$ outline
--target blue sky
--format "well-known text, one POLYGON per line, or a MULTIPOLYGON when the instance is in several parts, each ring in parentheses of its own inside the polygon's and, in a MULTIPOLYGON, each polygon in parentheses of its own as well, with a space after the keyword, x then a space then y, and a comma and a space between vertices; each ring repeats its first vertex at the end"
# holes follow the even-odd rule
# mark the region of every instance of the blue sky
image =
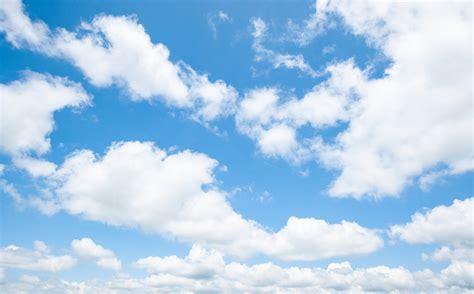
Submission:
POLYGON ((472 172, 472 4, 462 1, 446 7, 441 3, 362 3, 313 1, 228 1, 112 1, 6 1, 0 5, 0 111, 1 215, 0 288, 9 293, 48 290, 93 293, 120 292, 291 292, 442 291, 457 293, 474 288, 472 172), (312 269, 311 283, 304 282, 304 270, 312 269), (243 268, 237 276, 231 262, 243 268))

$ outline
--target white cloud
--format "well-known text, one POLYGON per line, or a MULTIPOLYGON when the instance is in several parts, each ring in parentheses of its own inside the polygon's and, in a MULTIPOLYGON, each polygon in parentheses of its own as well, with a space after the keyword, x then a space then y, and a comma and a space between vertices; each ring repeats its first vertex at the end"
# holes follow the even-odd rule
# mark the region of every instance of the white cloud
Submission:
POLYGON ((233 210, 226 198, 226 193, 217 188, 213 172, 219 163, 203 154, 186 151, 169 154, 150 143, 132 142, 114 143, 103 156, 97 156, 87 149, 72 153, 51 177, 46 178, 47 185, 54 195, 36 199, 44 206, 61 208, 71 214, 117 226, 136 227, 146 231, 211 248, 240 257, 248 257, 258 254, 262 254, 286 260, 310 260, 351 255, 365 255, 377 250, 383 246, 383 241, 379 236, 377 231, 362 227, 355 223, 343 221, 339 224, 329 224, 322 220, 291 217, 288 221, 287 226, 274 234, 252 220, 247 220, 233 210), (337 234, 342 230, 346 233, 341 235, 337 234))
POLYGON ((474 198, 470 198, 463 200, 455 200, 451 206, 438 206, 424 213, 417 213, 413 215, 410 222, 404 225, 395 225, 390 228, 390 234, 395 237, 412 244, 424 244, 437 243, 446 244, 457 247, 462 246, 470 247, 474 245, 474 198))
POLYGON ((358 198, 368 194, 377 196, 396 195, 415 178, 441 166, 450 174, 461 173, 472 169, 473 148, 472 141, 472 56, 470 40, 472 33, 472 17, 469 4, 461 2, 449 3, 426 3, 422 2, 404 3, 384 2, 384 3, 340 1, 330 3, 319 13, 336 13, 342 16, 344 22, 354 34, 364 36, 369 44, 381 50, 392 62, 381 78, 369 80, 361 85, 364 91, 359 93, 360 99, 353 106, 356 110, 352 115, 348 129, 339 134, 335 144, 321 151, 321 156, 328 166, 340 169, 341 173, 330 189, 330 195, 340 197, 352 196, 358 198))
POLYGON ((461 287, 474 288, 474 256, 473 252, 474 236, 474 198, 470 198, 463 200, 455 200, 451 206, 438 206, 424 213, 417 213, 412 216, 411 222, 404 225, 395 225, 390 228, 390 233, 392 237, 396 237, 411 244, 443 244, 443 246, 430 254, 423 254, 422 257, 436 262, 445 261, 451 261, 448 267, 441 271, 443 281, 448 285, 458 285, 461 287))
POLYGON ((83 238, 79 240, 73 240, 71 244, 72 252, 78 257, 82 259, 89 260, 93 260, 98 266, 106 269, 117 270, 121 270, 121 262, 115 255, 112 251, 101 246, 95 243, 92 239, 88 238, 83 238))
POLYGON ((309 44, 313 39, 325 31, 328 27, 332 27, 334 24, 328 19, 328 15, 325 13, 329 2, 328 0, 318 0, 314 2, 314 6, 315 12, 308 19, 304 20, 302 24, 298 24, 291 20, 288 21, 288 34, 287 39, 290 41, 295 42, 301 46, 305 46, 309 44))
MULTIPOLYGON (((72 82, 65 78, 57 77, 31 72, 25 72, 23 79, 6 84, 0 84, 0 110, 2 125, 0 129, 0 151, 13 156, 17 156, 31 152, 42 155, 50 149, 50 142, 48 137, 54 128, 53 113, 66 107, 81 107, 90 103, 90 97, 79 84, 72 82)), ((44 174, 52 170, 52 166, 33 159, 18 159, 18 163, 23 167, 27 168, 35 174, 44 174)))
MULTIPOLYGON (((153 256, 141 258, 132 264, 137 268, 145 270, 150 275, 143 278, 134 278, 127 274, 117 275, 111 280, 97 279, 86 281, 67 281, 54 278, 40 278, 23 274, 17 279, 10 279, 2 287, 3 293, 26 293, 34 291, 36 293, 65 293, 81 291, 95 293, 126 293, 130 291, 144 293, 169 292, 271 293, 321 293, 388 292, 417 292, 468 293, 474 286, 472 280, 473 264, 465 261, 452 263, 438 273, 426 269, 419 271, 410 271, 402 267, 379 266, 363 268, 353 268, 349 262, 331 263, 326 268, 314 267, 281 267, 270 262, 251 265, 235 262, 226 262, 220 252, 194 245, 186 257, 170 256, 159 257, 153 256)), ((85 239, 73 241, 73 251, 80 254, 84 258, 110 257, 111 252, 85 239), (80 245, 74 246, 75 242, 80 245)), ((42 242, 36 242, 34 251, 44 255, 50 251, 42 242)), ((16 268, 27 270, 25 266, 16 268)))
MULTIPOLYGON (((278 103, 276 98, 269 102, 268 109, 263 110, 249 121, 246 104, 255 100, 253 92, 247 93, 237 115, 237 123, 240 130, 259 142, 262 133, 274 125, 283 123, 295 129, 308 123, 317 130, 325 127, 340 126, 343 121, 349 126, 325 142, 320 138, 298 138, 298 143, 306 152, 298 152, 300 159, 307 160, 315 157, 327 167, 341 172, 329 188, 329 196, 362 198, 368 196, 377 197, 396 196, 407 186, 418 180, 423 189, 443 176, 463 173, 473 169, 472 85, 472 54, 471 50, 472 18, 470 6, 464 2, 447 3, 441 2, 434 3, 416 2, 411 3, 356 1, 317 1, 317 12, 306 22, 304 32, 295 39, 302 44, 323 30, 336 24, 335 15, 340 16, 344 25, 354 34, 365 38, 368 45, 380 50, 391 62, 381 77, 370 78, 371 67, 361 70, 350 61, 329 66, 326 71, 331 77, 301 99, 289 98, 290 102, 278 103)), ((254 38, 261 38, 266 32, 265 22, 255 20, 254 38)), ((279 152, 279 156, 294 161, 296 152, 279 152)), ((275 153, 268 145, 265 149, 275 153)))
POLYGON ((312 140, 304 141, 298 140, 297 129, 307 125, 317 128, 323 128, 335 125, 340 122, 347 121, 353 111, 350 107, 355 98, 355 93, 362 90, 359 85, 366 79, 366 74, 355 67, 352 60, 346 62, 330 66, 325 70, 331 75, 328 80, 314 88, 300 99, 292 97, 284 98, 280 90, 273 88, 262 88, 254 89, 246 93, 239 106, 236 116, 236 123, 239 131, 256 140, 261 152, 265 155, 281 157, 297 162, 315 157, 312 150, 312 140))
POLYGON ((40 21, 32 22, 23 12, 24 6, 20 0, 9 0, 0 2, 0 32, 6 33, 6 39, 16 47, 20 47, 29 46, 35 49, 43 48, 50 32, 46 24, 40 21))
POLYGON ((194 245, 187 256, 183 259, 176 256, 158 257, 149 256, 151 257, 141 258, 133 264, 138 268, 144 269, 151 274, 168 274, 187 278, 202 279, 210 279, 222 269, 225 265, 224 259, 222 254, 216 251, 211 250, 209 251, 199 246, 194 245))
POLYGON ((354 222, 343 221, 339 224, 329 224, 323 220, 308 218, 304 218, 290 217, 285 227, 275 233, 272 239, 272 245, 268 247, 268 254, 286 260, 313 260, 333 257, 344 255, 353 255, 368 254, 375 251, 383 246, 383 240, 377 237, 374 231, 370 231, 354 222), (357 245, 351 248, 348 244, 357 245))
POLYGON ((47 176, 53 174, 56 169, 56 165, 53 163, 45 160, 29 157, 17 157, 13 159, 14 165, 20 168, 25 170, 34 177, 47 176))
POLYGON ((421 256, 425 259, 429 259, 435 262, 448 261, 468 261, 474 264, 474 255, 472 250, 473 249, 469 247, 451 248, 447 246, 444 246, 434 251, 432 254, 427 255, 426 253, 421 256))
POLYGON ((251 20, 253 29, 252 33, 253 41, 252 47, 257 55, 255 57, 256 61, 265 61, 271 63, 274 68, 277 69, 283 67, 290 69, 296 69, 300 71, 313 77, 319 76, 320 74, 314 70, 312 68, 306 61, 303 56, 299 54, 297 55, 279 53, 272 50, 264 47, 263 41, 267 32, 267 26, 265 22, 260 18, 255 18, 251 20))
POLYGON ((69 255, 62 255, 58 256, 49 254, 49 249, 42 241, 35 241, 35 250, 30 250, 20 247, 14 245, 10 245, 6 247, 0 248, 0 266, 4 268, 13 268, 31 271, 56 272, 66 270, 75 266, 78 260, 69 255))
POLYGON ((42 46, 37 46, 30 36, 22 36, 21 27, 16 26, 16 19, 20 18, 29 24, 28 28, 39 24, 47 29, 47 26, 40 22, 34 23, 25 15, 20 1, 12 1, 12 5, 0 6, 0 10, 4 16, 0 25, 0 30, 6 32, 7 40, 15 44, 13 35, 16 39, 23 38, 27 46, 46 55, 67 60, 80 69, 92 84, 98 87, 118 86, 124 89, 134 101, 150 101, 160 100, 170 106, 192 110, 194 118, 206 122, 231 113, 233 104, 238 95, 233 87, 220 80, 209 82, 207 74, 199 74, 183 62, 173 63, 170 59, 170 53, 167 47, 160 43, 154 44, 142 25, 138 23, 136 17, 99 15, 90 22, 82 22, 77 31, 72 32, 59 27, 53 34, 47 30, 40 37, 42 46))

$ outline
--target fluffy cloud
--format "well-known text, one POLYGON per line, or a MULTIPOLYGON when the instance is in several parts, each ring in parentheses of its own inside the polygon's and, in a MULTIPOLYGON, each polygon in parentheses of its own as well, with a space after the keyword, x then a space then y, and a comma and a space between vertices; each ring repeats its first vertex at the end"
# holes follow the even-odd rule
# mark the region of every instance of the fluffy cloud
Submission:
POLYGON ((265 22, 260 18, 255 18, 250 21, 253 27, 252 35, 253 39, 252 46, 255 52, 255 57, 256 61, 265 61, 271 63, 275 69, 283 67, 290 69, 297 69, 304 73, 309 75, 313 77, 320 75, 319 73, 312 69, 310 65, 306 62, 303 56, 299 54, 298 55, 284 54, 276 52, 270 49, 264 47, 263 41, 267 32, 267 26, 265 22))
POLYGON ((380 49, 392 62, 382 78, 370 80, 365 83, 359 101, 353 106, 357 109, 351 118, 349 127, 337 137, 336 144, 323 151, 321 156, 327 165, 341 169, 341 173, 332 186, 330 192, 333 196, 351 196, 359 197, 365 194, 382 195, 395 195, 415 178, 440 166, 450 174, 461 173, 472 169, 473 148, 472 141, 472 72, 471 65, 472 55, 470 41, 472 33, 472 16, 468 4, 463 2, 426 4, 421 2, 403 3, 388 2, 384 3, 339 1, 321 7, 320 13, 336 13, 342 16, 345 23, 355 34, 364 36, 371 45, 380 49))
POLYGON ((106 269, 117 270, 121 270, 121 262, 115 255, 112 251, 101 246, 95 243, 92 239, 88 238, 83 238, 79 240, 72 240, 71 246, 73 253, 77 256, 82 259, 95 261, 96 265, 106 269))
POLYGON ((5 33, 6 39, 16 47, 20 47, 29 46, 35 49, 43 49, 49 34, 49 28, 42 22, 33 22, 23 12, 23 5, 21 1, 10 0, 0 2, 0 32, 5 33))
POLYGON ((32 22, 24 12, 20 1, 13 0, 0 6, 1 15, 0 30, 6 33, 7 40, 14 44, 25 43, 23 47, 28 47, 50 56, 65 59, 81 70, 91 83, 98 87, 119 86, 129 93, 132 100, 137 101, 143 100, 148 101, 160 100, 171 106, 192 110, 192 115, 194 119, 206 122, 231 113, 237 96, 235 89, 222 81, 210 82, 207 75, 199 74, 183 62, 174 63, 170 59, 170 53, 167 47, 161 43, 153 44, 149 36, 134 17, 101 15, 95 18, 89 23, 83 22, 75 33, 59 28, 52 34, 44 23, 38 22, 32 22), (36 27, 44 28, 44 33, 32 36, 28 31, 35 32, 36 27), (20 19, 24 26, 18 26, 20 19), (43 46, 35 46, 38 42, 43 46))
POLYGON ((135 267, 143 269, 152 274, 168 274, 187 278, 202 279, 207 279, 211 278, 221 270, 225 265, 222 253, 212 250, 207 250, 195 244, 191 249, 188 255, 184 258, 180 258, 176 256, 158 257, 151 256, 140 259, 134 263, 135 267))
MULTIPOLYGON (((6 84, 0 84, 0 98, 2 127, 0 129, 0 151, 13 156, 18 156, 31 152, 42 154, 50 150, 50 142, 48 136, 54 128, 53 113, 66 107, 81 107, 90 103, 90 97, 79 84, 72 82, 65 78, 57 77, 31 72, 25 72, 23 79, 6 84)), ((37 175, 46 174, 53 169, 51 165, 25 158, 18 158, 18 164, 37 175)))
POLYGON ((49 254, 49 249, 42 241, 35 241, 35 250, 30 250, 20 247, 14 245, 10 245, 6 247, 0 248, 0 266, 4 268, 12 268, 32 271, 55 272, 62 271, 71 268, 76 265, 77 261, 75 258, 69 255, 65 255, 57 256, 49 254))
POLYGON ((451 206, 438 206, 424 213, 417 213, 412 216, 412 221, 404 225, 395 225, 390 228, 390 233, 392 237, 396 237, 411 244, 442 244, 445 245, 430 254, 423 254, 423 259, 429 259, 436 262, 445 261, 450 261, 449 266, 442 271, 443 279, 447 285, 451 285, 455 281, 461 287, 474 288, 474 257, 472 247, 474 243, 474 198, 470 198, 463 200, 455 200, 451 206))
POLYGON ((470 198, 463 200, 455 200, 451 206, 438 206, 424 213, 417 213, 412 216, 412 221, 404 225, 395 225, 390 228, 391 235, 412 244, 425 243, 423 244, 437 243, 446 244, 457 247, 463 246, 471 248, 474 244, 474 198, 470 198))
MULTIPOLYGON (((291 103, 277 103, 279 99, 267 97, 275 94, 260 90, 248 93, 241 104, 237 119, 239 129, 259 142, 261 151, 294 161, 296 156, 306 160, 316 157, 326 167, 341 171, 339 175, 329 188, 329 195, 335 197, 373 197, 396 196, 407 186, 417 180, 424 189, 440 177, 466 172, 473 169, 472 118, 472 56, 470 40, 472 35, 472 12, 468 4, 462 2, 429 4, 421 2, 410 3, 357 1, 317 1, 315 14, 304 26, 307 33, 299 34, 298 42, 304 43, 312 36, 338 23, 337 18, 354 34, 365 38, 368 45, 380 50, 391 62, 381 77, 369 78, 370 68, 362 70, 347 61, 340 64, 330 65, 327 70, 330 75, 328 80, 299 100, 290 98, 291 103), (349 126, 325 142, 320 138, 300 138, 295 131, 306 123, 318 130, 324 127, 339 126, 342 121, 349 126), (260 142, 266 132, 274 126, 282 123, 296 130, 274 140, 265 140, 263 147, 260 142), (248 107, 266 102, 268 107, 259 113, 257 108, 248 107), (304 153, 297 146, 303 146, 304 153), (267 96, 258 99, 254 96, 267 96), (296 136, 298 144, 294 142, 296 136)), ((255 20, 254 37, 258 38, 266 31, 265 23, 255 20)))
POLYGON ((347 262, 329 264, 326 268, 312 267, 283 267, 270 263, 248 265, 236 262, 226 263, 220 253, 194 245, 188 255, 184 257, 171 256, 161 257, 148 257, 140 259, 134 263, 135 267, 146 270, 150 275, 143 278, 136 278, 120 276, 116 277, 111 280, 102 280, 96 279, 91 281, 73 282, 55 279, 40 279, 30 276, 24 276, 17 281, 11 281, 2 288, 7 293, 30 292, 34 289, 36 293, 62 293, 70 291, 76 292, 127 293, 131 291, 143 293, 194 292, 247 293, 320 293, 405 292, 468 293, 473 287, 462 268, 465 264, 450 266, 438 273, 433 272, 427 269, 412 272, 402 267, 392 267, 380 266, 364 268, 354 268, 347 262))
POLYGON ((366 79, 366 74, 355 67, 353 61, 349 61, 330 66, 325 70, 331 76, 328 80, 315 87, 303 97, 299 99, 295 97, 282 97, 282 92, 275 88, 261 88, 252 90, 246 93, 244 99, 240 102, 236 116, 236 123, 239 131, 256 140, 260 150, 264 155, 280 157, 297 162, 315 157, 313 150, 314 140, 298 140, 297 129, 307 125, 316 128, 323 128, 333 126, 340 122, 346 121, 350 118, 352 110, 350 106, 356 98, 355 94, 363 90, 360 86, 366 79))
POLYGON ((70 155, 54 174, 46 179, 47 185, 54 195, 36 199, 36 203, 41 203, 40 209, 54 207, 85 218, 118 226, 136 227, 148 232, 152 232, 209 248, 214 248, 228 254, 245 257, 262 254, 286 260, 312 260, 340 256, 369 254, 383 246, 383 241, 376 231, 362 227, 356 223, 343 221, 339 224, 329 224, 322 220, 291 217, 286 226, 276 233, 271 232, 252 220, 247 220, 233 210, 226 198, 226 193, 217 188, 213 171, 219 163, 203 154, 186 151, 169 154, 150 143, 134 142, 115 143, 109 148, 106 154, 100 157, 87 150, 78 151, 70 155))

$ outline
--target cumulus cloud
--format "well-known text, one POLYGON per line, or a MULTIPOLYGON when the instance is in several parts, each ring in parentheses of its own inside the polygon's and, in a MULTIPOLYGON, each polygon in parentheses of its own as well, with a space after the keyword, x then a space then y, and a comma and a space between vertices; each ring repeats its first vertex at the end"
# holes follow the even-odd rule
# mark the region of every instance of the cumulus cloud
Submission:
POLYGON ((88 238, 83 238, 81 239, 72 241, 71 246, 73 253, 78 257, 85 260, 93 260, 99 267, 112 270, 121 270, 121 261, 115 256, 114 252, 99 245, 95 243, 92 239, 88 238))
POLYGON ((413 215, 410 222, 404 225, 395 225, 390 228, 390 232, 392 236, 412 244, 426 244, 437 243, 448 244, 452 246, 474 246, 474 198, 469 198, 464 200, 455 200, 451 206, 438 206, 424 213, 417 213, 413 215))
POLYGON ((451 265, 437 273, 427 269, 416 271, 410 271, 402 267, 393 267, 379 266, 363 268, 353 268, 349 262, 331 263, 326 268, 316 267, 281 267, 270 262, 251 265, 234 262, 226 262, 219 252, 194 245, 186 257, 171 256, 159 257, 152 256, 140 259, 133 263, 135 267, 145 270, 150 275, 143 278, 134 278, 126 276, 118 276, 110 280, 96 280, 75 282, 56 279, 39 279, 32 276, 24 276, 16 281, 11 281, 2 288, 7 293, 17 293, 21 290, 27 292, 32 290, 36 293, 64 293, 70 291, 79 291, 97 293, 127 293, 131 291, 143 293, 194 292, 245 293, 318 293, 403 292, 469 293, 473 286, 463 268, 467 264, 451 265))
POLYGON ((275 69, 281 68, 296 69, 312 77, 315 77, 321 74, 317 72, 309 65, 301 54, 295 55, 283 53, 279 53, 273 50, 266 48, 263 44, 264 39, 267 32, 267 24, 260 18, 255 18, 251 20, 251 22, 253 28, 252 32, 253 42, 252 47, 255 52, 255 61, 263 61, 271 63, 275 69))
POLYGON ((468 198, 464 200, 454 200, 453 204, 449 206, 440 205, 424 213, 417 213, 413 215, 410 222, 404 225, 395 225, 390 228, 390 232, 391 236, 412 244, 442 244, 443 246, 430 254, 423 254, 422 257, 436 262, 445 261, 451 262, 448 267, 442 270, 443 280, 449 285, 455 281, 462 287, 474 288, 474 256, 473 252, 474 236, 474 198, 468 198))
POLYGON ((77 261, 75 258, 69 255, 53 255, 49 254, 49 248, 42 241, 35 241, 34 244, 35 249, 31 250, 13 245, 10 245, 6 247, 0 248, 0 267, 26 270, 30 271, 53 272, 57 272, 72 268, 76 265, 77 261))
POLYGON ((353 110, 351 106, 356 97, 356 93, 363 90, 359 87, 366 79, 366 73, 361 71, 354 65, 353 60, 329 66, 325 71, 330 75, 329 79, 315 87, 300 99, 293 97, 285 97, 281 91, 275 88, 262 88, 254 89, 246 93, 239 105, 236 115, 236 122, 238 130, 242 133, 257 141, 260 151, 265 155, 279 157, 297 162, 314 158, 313 145, 313 140, 298 140, 297 130, 306 125, 315 128, 324 128, 336 125, 349 119, 353 110))
POLYGON ((99 15, 90 22, 83 22, 74 33, 60 27, 52 33, 43 22, 32 22, 24 12, 24 8, 19 0, 13 0, 0 6, 1 17, 0 30, 5 32, 8 41, 15 45, 22 43, 23 47, 27 47, 52 57, 60 58, 68 61, 81 70, 91 83, 98 87, 106 87, 116 85, 124 89, 134 101, 150 101, 160 100, 171 106, 191 110, 193 118, 206 122, 231 113, 233 103, 237 97, 237 93, 233 87, 220 80, 211 83, 206 74, 199 74, 183 62, 174 62, 170 60, 170 53, 167 47, 160 43, 154 44, 142 25, 138 23, 136 17, 99 15), (27 33, 30 29, 33 33, 38 25, 45 28, 45 32, 34 38, 27 33), (18 19, 22 20, 23 26, 18 26, 18 19))
POLYGON ((50 32, 47 25, 40 21, 33 21, 27 16, 23 12, 24 7, 21 1, 11 0, 9 1, 2 1, 0 4, 0 32, 5 33, 6 39, 16 47, 30 46, 36 49, 43 49, 46 41, 50 32))
POLYGON ((255 222, 247 219, 233 210, 226 198, 226 193, 218 189, 213 170, 218 166, 218 162, 204 154, 187 151, 169 154, 148 142, 122 142, 113 144, 103 156, 96 155, 89 150, 82 150, 72 153, 56 171, 45 180, 48 188, 54 194, 36 200, 45 207, 56 207, 64 210, 73 215, 113 225, 133 227, 209 248, 240 257, 248 257, 261 254, 285 260, 313 260, 341 256, 369 254, 383 246, 383 241, 376 230, 365 228, 354 222, 343 221, 338 224, 332 224, 316 219, 291 217, 284 228, 274 233, 255 222))
MULTIPOLYGON (((316 32, 341 22, 351 33, 365 38, 368 45, 380 50, 391 62, 381 77, 370 77, 370 68, 360 69, 347 61, 328 66, 329 78, 319 86, 319 91, 311 91, 312 99, 292 99, 296 102, 289 115, 284 103, 278 103, 276 98, 266 99, 269 107, 252 118, 255 123, 249 125, 246 116, 247 100, 256 95, 248 95, 241 104, 237 117, 238 127, 258 142, 266 130, 284 121, 287 126, 296 129, 308 121, 314 129, 332 126, 340 127, 342 122, 348 125, 334 137, 324 142, 321 138, 299 138, 297 133, 298 144, 292 142, 295 136, 287 132, 285 143, 294 150, 300 150, 294 146, 306 145, 313 156, 306 156, 306 160, 314 158, 327 167, 341 172, 329 188, 329 196, 362 198, 368 196, 377 197, 396 196, 407 186, 418 180, 423 189, 443 176, 463 173, 473 169, 472 86, 472 54, 471 49, 472 29, 472 11, 466 2, 428 4, 423 2, 412 3, 357 1, 317 1, 315 14, 305 26, 316 32), (330 80, 337 80, 336 85, 343 85, 346 80, 351 84, 350 90, 334 93, 334 84, 330 80), (339 79, 333 70, 339 68, 347 68, 346 79, 339 79), (295 120, 292 125, 287 122, 295 120)), ((295 152, 288 152, 289 147, 278 149, 266 146, 262 150, 293 161, 295 152)), ((265 33, 265 23, 257 21, 254 34, 257 38, 265 33)), ((280 144, 282 140, 274 140, 274 145, 280 144)))
MULTIPOLYGON (((0 84, 0 109, 2 125, 0 129, 0 151, 15 157, 21 157, 26 154, 33 152, 37 154, 43 154, 50 150, 50 141, 48 137, 54 127, 53 113, 67 107, 78 108, 89 104, 91 98, 79 84, 70 81, 66 78, 57 77, 31 72, 24 72, 22 79, 5 84, 0 84)), ((50 164, 28 158, 18 158, 17 163, 35 175, 44 175, 49 173, 54 167, 50 164)))
POLYGON ((323 9, 328 13, 336 13, 342 16, 344 22, 354 34, 364 36, 369 44, 378 48, 392 61, 392 65, 387 68, 383 77, 367 81, 356 105, 357 110, 351 118, 349 128, 338 136, 336 144, 322 151, 321 157, 328 165, 340 169, 341 173, 332 186, 330 192, 332 196, 349 196, 360 197, 365 194, 381 195, 396 195, 416 177, 441 167, 450 174, 461 173, 472 169, 473 148, 472 141, 472 70, 471 66, 472 56, 470 41, 472 34, 472 14, 466 2, 426 4, 422 2, 404 3, 384 2, 386 3, 340 1, 330 3, 323 9))

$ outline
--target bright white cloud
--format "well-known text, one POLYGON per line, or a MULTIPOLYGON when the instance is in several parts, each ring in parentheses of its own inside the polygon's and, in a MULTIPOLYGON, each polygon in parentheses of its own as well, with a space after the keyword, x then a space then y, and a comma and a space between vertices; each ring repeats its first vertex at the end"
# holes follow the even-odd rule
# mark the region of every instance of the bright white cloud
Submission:
POLYGON ((349 262, 333 263, 324 268, 314 267, 282 267, 269 262, 261 264, 249 265, 236 262, 226 263, 220 253, 194 245, 188 255, 182 258, 177 256, 155 257, 148 257, 140 259, 134 263, 136 267, 147 271, 150 275, 144 278, 117 277, 107 281, 95 279, 91 281, 77 282, 72 282, 61 280, 42 280, 32 277, 24 277, 17 281, 10 281, 4 288, 6 293, 17 293, 19 288, 26 291, 34 289, 36 293, 61 293, 81 290, 85 292, 102 293, 126 293, 130 291, 144 293, 169 292, 194 292, 245 293, 326 293, 397 292, 468 293, 474 286, 465 268, 473 265, 466 263, 451 265, 437 274, 427 269, 412 272, 402 267, 392 267, 380 266, 364 268, 353 268, 349 262))
POLYGON ((300 99, 292 97, 284 98, 280 90, 273 88, 261 88, 248 91, 240 103, 236 116, 236 121, 239 131, 256 140, 261 152, 265 155, 276 156, 297 162, 315 157, 312 147, 312 140, 304 141, 298 140, 297 129, 307 125, 317 128, 323 128, 335 125, 340 122, 347 121, 350 117, 352 112, 351 105, 356 98, 355 93, 364 90, 359 87, 366 79, 366 74, 355 67, 352 60, 330 66, 325 70, 331 75, 328 80, 314 88, 300 99))
POLYGON ((47 178, 47 185, 54 195, 35 199, 39 207, 63 209, 71 214, 113 225, 135 227, 190 243, 196 243, 207 248, 213 248, 229 254, 241 257, 248 257, 258 254, 262 254, 286 260, 310 260, 351 255, 365 255, 377 250, 383 246, 383 241, 375 230, 364 228, 353 222, 344 221, 339 224, 329 224, 322 220, 291 217, 285 227, 276 233, 272 233, 254 221, 245 219, 232 209, 226 198, 226 194, 217 188, 213 171, 219 163, 203 154, 184 151, 173 154, 168 154, 151 143, 131 142, 113 144, 104 156, 98 156, 87 150, 78 151, 70 155, 54 174, 47 178))
POLYGON ((436 262, 445 261, 451 261, 448 267, 441 271, 443 281, 448 285, 455 283, 461 287, 474 289, 474 253, 473 249, 474 239, 474 198, 469 198, 464 200, 455 200, 451 206, 447 206, 441 205, 423 213, 417 213, 413 215, 410 222, 404 225, 395 225, 390 228, 390 234, 394 237, 398 238, 411 244, 443 244, 443 246, 430 254, 423 254, 422 257, 436 262))
POLYGON ((71 246, 73 253, 78 257, 82 259, 89 260, 93 260, 97 266, 107 269, 116 270, 121 270, 121 261, 115 256, 114 252, 99 245, 95 243, 92 239, 88 238, 83 238, 79 240, 72 240, 71 246))
POLYGON ((366 2, 338 1, 321 7, 320 13, 338 13, 354 34, 364 36, 370 44, 381 50, 394 63, 386 69, 383 77, 363 82, 359 100, 353 107, 357 110, 352 115, 349 128, 339 135, 336 143, 321 151, 322 160, 329 166, 340 169, 341 173, 330 189, 330 195, 360 197, 367 194, 378 196, 396 195, 415 178, 440 166, 450 174, 461 173, 472 169, 473 147, 471 139, 473 135, 472 120, 472 54, 471 50, 472 18, 469 4, 461 2, 428 4, 423 2, 402 3, 386 2, 382 3, 366 2))
POLYGON ((216 251, 211 250, 207 250, 199 246, 194 245, 187 256, 184 258, 180 258, 176 256, 156 257, 152 256, 140 259, 133 264, 138 268, 144 269, 151 274, 168 274, 187 278, 202 279, 209 279, 216 275, 225 265, 224 259, 222 254, 216 251))
POLYGON ((3 16, 0 25, 0 31, 5 31, 8 41, 16 45, 16 39, 23 40, 26 46, 50 56, 65 59, 81 70, 91 83, 98 87, 106 87, 116 85, 122 88, 130 94, 130 98, 135 101, 153 101, 158 99, 171 106, 191 110, 195 119, 205 122, 230 114, 233 110, 232 106, 238 95, 234 88, 222 81, 210 82, 206 74, 199 74, 183 62, 174 63, 170 59, 170 53, 167 47, 160 43, 154 44, 142 25, 138 23, 136 17, 99 15, 90 22, 83 22, 75 33, 59 27, 54 33, 49 32, 46 25, 40 22, 34 23, 25 15, 21 1, 12 0, 10 4, 0 5, 0 11, 3 16), (45 28, 45 32, 37 36, 38 40, 32 36, 26 34, 29 30, 33 31, 38 26, 45 28), (25 23, 24 27, 17 25, 17 19, 21 19, 25 23), (36 46, 36 43, 47 44, 42 46, 36 46), (23 33, 23 27, 28 31, 23 33))
MULTIPOLYGON (((0 151, 13 156, 17 156, 31 152, 42 154, 50 150, 50 142, 48 137, 54 127, 53 113, 67 107, 76 108, 90 104, 90 97, 79 84, 72 82, 65 78, 57 77, 31 72, 25 72, 23 79, 6 84, 0 84, 0 118, 1 122, 0 133, 0 151)), ((52 170, 52 166, 33 159, 24 159, 18 159, 19 164, 37 175, 44 174, 52 170)))
POLYGON ((6 39, 16 47, 23 47, 28 46, 37 49, 43 48, 50 32, 46 24, 39 21, 33 22, 23 13, 24 7, 21 1, 13 0, 8 0, 0 2, 0 32, 5 33, 6 39))
POLYGON ((469 198, 464 200, 455 200, 451 206, 438 206, 424 213, 417 213, 412 216, 411 222, 404 225, 395 225, 390 228, 391 235, 412 244, 425 244, 436 243, 447 244, 456 247, 462 246, 471 247, 474 245, 474 198, 469 198))
POLYGON ((75 266, 77 262, 75 258, 69 255, 62 255, 58 256, 49 254, 49 249, 42 241, 35 241, 35 250, 30 250, 20 247, 14 245, 10 245, 6 247, 0 248, 0 267, 26 270, 30 271, 57 272, 66 270, 75 266))
MULTIPOLYGON (((471 49, 472 29, 472 11, 466 2, 444 3, 412 2, 408 3, 359 1, 317 1, 315 14, 304 26, 304 32, 297 30, 297 41, 303 44, 322 30, 336 24, 334 15, 340 16, 344 25, 354 34, 365 37, 368 45, 380 50, 392 63, 386 68, 383 77, 369 78, 370 68, 362 70, 349 61, 329 66, 326 71, 330 74, 329 79, 302 98, 279 103, 277 97, 270 100, 263 97, 261 102, 267 101, 269 108, 252 114, 253 118, 249 120, 248 104, 257 100, 255 92, 246 95, 237 115, 237 122, 240 130, 259 142, 266 130, 283 122, 296 130, 307 122, 317 129, 330 126, 339 126, 339 122, 346 122, 348 127, 326 142, 319 138, 299 138, 298 142, 307 152, 297 151, 301 158, 307 160, 315 157, 327 167, 341 172, 329 188, 329 196, 362 198, 369 195, 373 197, 396 196, 407 186, 418 180, 423 189, 441 177, 465 172, 473 169, 472 85, 472 54, 471 49)), ((277 151, 265 145, 265 150, 294 162, 296 152, 277 151)), ((266 30, 265 22, 256 20, 254 24, 254 38, 261 38, 266 30)), ((292 150, 301 150, 292 142, 292 150)), ((292 136, 286 136, 288 143, 292 136)), ((275 144, 282 142, 275 139, 275 144)))
POLYGON ((265 22, 260 18, 255 18, 250 21, 253 27, 252 35, 253 39, 253 43, 252 47, 256 53, 255 57, 256 61, 265 61, 271 63, 275 69, 281 68, 282 67, 290 69, 296 69, 300 71, 313 77, 320 75, 319 73, 312 69, 313 68, 309 65, 301 54, 296 55, 279 53, 267 48, 263 45, 263 41, 267 32, 267 26, 265 22))
POLYGON ((17 157, 13 159, 14 165, 26 171, 34 177, 47 176, 53 174, 57 166, 53 163, 45 160, 24 156, 25 157, 17 157))

